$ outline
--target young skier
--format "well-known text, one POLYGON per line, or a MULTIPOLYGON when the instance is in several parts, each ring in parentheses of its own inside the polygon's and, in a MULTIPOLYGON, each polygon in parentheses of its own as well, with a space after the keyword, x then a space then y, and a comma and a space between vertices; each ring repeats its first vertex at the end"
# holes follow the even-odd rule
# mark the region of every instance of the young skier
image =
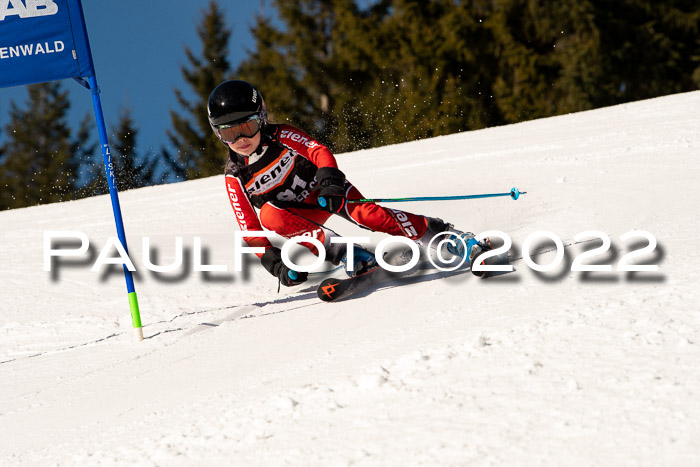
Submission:
MULTIPOLYGON (((463 256, 466 242, 472 235, 452 230, 452 225, 438 219, 386 208, 373 203, 348 203, 347 199, 363 199, 362 194, 345 177, 329 149, 300 130, 290 125, 269 123, 263 97, 252 84, 239 80, 230 80, 222 83, 213 90, 208 101, 208 116, 213 132, 229 149, 225 172, 227 191, 241 231, 271 230, 286 238, 305 235, 314 237, 322 243, 326 251, 326 259, 336 266, 346 260, 346 244, 329 242, 335 234, 322 226, 334 213, 369 230, 411 238, 425 248, 435 235, 450 229, 456 238, 460 236, 466 241, 455 241, 448 248, 452 254, 463 256)), ((282 261, 280 251, 264 237, 249 237, 245 239, 249 246, 266 248, 264 254, 258 254, 264 267, 285 286, 297 285, 307 280, 307 273, 290 270, 282 261)), ((370 252, 358 246, 354 246, 354 274, 359 274, 376 266, 376 260, 370 252)), ((316 255, 318 250, 311 244, 304 244, 316 255)))

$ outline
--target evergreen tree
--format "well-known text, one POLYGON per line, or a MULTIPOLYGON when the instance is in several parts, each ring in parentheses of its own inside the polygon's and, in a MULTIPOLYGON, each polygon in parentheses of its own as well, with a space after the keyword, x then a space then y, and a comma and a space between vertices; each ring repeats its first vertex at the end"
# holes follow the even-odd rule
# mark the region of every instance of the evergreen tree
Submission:
POLYGON ((449 0, 425 2, 413 0, 397 0, 392 3, 391 16, 380 25, 380 54, 377 59, 380 80, 376 80, 370 98, 379 106, 374 113, 382 120, 370 126, 381 128, 373 145, 401 142, 487 126, 499 122, 499 114, 490 99, 492 93, 489 71, 494 65, 487 55, 490 39, 478 21, 480 15, 476 6, 466 2, 458 4, 449 0))
POLYGON ((252 31, 256 41, 257 50, 238 67, 236 75, 255 84, 266 99, 271 120, 279 122, 287 121, 303 128, 321 139, 327 140, 334 127, 332 109, 333 103, 330 89, 334 79, 329 63, 331 41, 329 35, 334 28, 332 2, 327 0, 295 0, 291 1, 279 1, 275 3, 280 18, 285 24, 284 31, 276 30, 268 18, 259 17, 252 31))
POLYGON ((506 123, 514 122, 591 108, 599 91, 596 84, 601 82, 600 43, 594 22, 594 8, 588 0, 563 0, 550 5, 534 0, 499 0, 485 22, 493 37, 494 51, 498 64, 494 79, 494 93, 496 101, 506 123))
POLYGON ((7 139, 0 149, 0 209, 14 208, 74 199, 78 196, 80 167, 88 160, 96 146, 89 144, 89 125, 87 120, 82 121, 77 137, 73 137, 66 117, 70 106, 67 94, 58 82, 28 85, 28 98, 25 109, 21 109, 12 101, 10 108, 10 121, 5 128, 7 139))
POLYGON ((355 1, 336 2, 334 15, 335 21, 331 35, 332 43, 329 49, 333 51, 327 66, 332 69, 335 80, 332 90, 333 94, 332 103, 332 131, 328 135, 334 147, 341 151, 349 151, 371 147, 383 136, 382 130, 390 123, 380 117, 384 115, 386 95, 382 93, 376 94, 377 87, 391 74, 380 72, 386 63, 389 50, 394 39, 387 34, 382 26, 390 15, 391 0, 376 1, 368 7, 360 8, 355 1))
POLYGON ((669 93, 697 89, 700 82, 699 6, 690 0, 610 2, 606 0, 563 0, 555 3, 532 0, 430 0, 380 0, 366 3, 348 0, 288 0, 274 3, 283 26, 281 30, 262 17, 252 30, 257 47, 238 69, 238 74, 261 88, 274 118, 302 126, 336 150, 351 150, 566 113, 669 93))
POLYGON ((115 165, 117 184, 119 191, 145 186, 146 182, 142 177, 137 163, 136 140, 138 133, 131 118, 129 110, 121 110, 117 127, 113 135, 113 139, 111 143, 112 153, 112 157, 115 165))
POLYGON ((648 98, 672 93, 690 91, 700 88, 700 4, 692 0, 672 0, 661 2, 650 0, 633 0, 622 2, 610 2, 602 0, 595 0, 596 12, 596 24, 600 33, 605 80, 603 84, 605 89, 596 105, 605 105, 648 98))
POLYGON ((188 100, 182 90, 176 90, 176 98, 181 107, 186 111, 186 116, 171 110, 172 131, 168 131, 168 135, 176 154, 163 150, 163 157, 176 163, 180 173, 189 179, 221 174, 225 162, 226 150, 212 133, 208 120, 207 111, 208 97, 212 90, 230 75, 230 67, 227 58, 230 33, 223 22, 224 14, 215 0, 211 0, 197 29, 198 35, 201 41, 201 58, 195 55, 188 46, 185 51, 189 66, 182 66, 182 74, 194 93, 192 100, 188 100))
POLYGON ((426 2, 415 0, 377 1, 362 9, 353 1, 296 0, 276 3, 279 17, 286 26, 283 30, 275 30, 269 21, 260 18, 252 31, 258 48, 238 69, 238 75, 257 84, 265 96, 272 116, 278 121, 289 121, 309 131, 336 151, 353 150, 485 126, 500 122, 498 110, 491 100, 488 70, 494 61, 479 52, 488 38, 479 27, 472 7, 445 0, 426 2), (472 68, 481 67, 476 74, 472 68))
POLYGON ((380 1, 363 10, 350 0, 297 0, 276 2, 277 16, 286 26, 281 30, 267 18, 260 17, 252 29, 256 42, 256 49, 237 69, 237 76, 255 83, 265 97, 271 121, 286 122, 299 126, 321 140, 333 150, 340 151, 368 147, 369 141, 363 116, 363 94, 377 77, 372 77, 375 51, 366 42, 374 37, 378 24, 387 13, 389 1, 380 1))
MULTIPOLYGON (((122 191, 157 184, 164 183, 171 174, 169 162, 164 160, 163 153, 141 154, 136 150, 139 130, 131 117, 129 108, 120 110, 119 119, 116 126, 109 136, 112 164, 113 162, 118 191, 122 191)), ((82 190, 85 196, 108 193, 108 187, 102 153, 95 159, 87 176, 88 180, 82 190)))
POLYGON ((117 127, 112 136, 112 156, 116 171, 117 186, 120 191, 162 183, 168 171, 161 164, 162 154, 152 153, 151 155, 139 154, 136 149, 139 131, 131 117, 130 110, 121 110, 117 127))
POLYGON ((234 74, 237 78, 249 81, 257 87, 264 97, 270 121, 279 122, 293 122, 298 125, 313 123, 315 107, 310 104, 311 98, 294 72, 294 64, 292 55, 287 53, 286 49, 283 45, 283 34, 271 22, 268 18, 258 17, 252 30, 256 43, 255 50, 251 52, 249 57, 241 63, 234 74))

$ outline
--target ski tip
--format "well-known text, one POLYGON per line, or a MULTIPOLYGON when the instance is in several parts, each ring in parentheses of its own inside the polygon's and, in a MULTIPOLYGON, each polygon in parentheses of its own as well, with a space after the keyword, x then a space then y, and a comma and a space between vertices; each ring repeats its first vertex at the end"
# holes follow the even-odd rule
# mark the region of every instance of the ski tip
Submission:
POLYGON ((336 279, 326 279, 318 286, 317 293, 319 298, 323 301, 330 302, 336 299, 340 294, 339 286, 342 280, 336 279))

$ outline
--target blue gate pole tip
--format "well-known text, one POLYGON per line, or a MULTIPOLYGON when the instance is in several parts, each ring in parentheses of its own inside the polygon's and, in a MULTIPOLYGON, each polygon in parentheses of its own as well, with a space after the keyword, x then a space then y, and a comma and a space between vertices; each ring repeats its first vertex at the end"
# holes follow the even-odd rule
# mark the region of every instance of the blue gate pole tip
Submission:
POLYGON ((512 188, 510 193, 511 197, 513 200, 517 200, 519 198, 520 194, 519 190, 518 189, 514 187, 515 188, 512 188))

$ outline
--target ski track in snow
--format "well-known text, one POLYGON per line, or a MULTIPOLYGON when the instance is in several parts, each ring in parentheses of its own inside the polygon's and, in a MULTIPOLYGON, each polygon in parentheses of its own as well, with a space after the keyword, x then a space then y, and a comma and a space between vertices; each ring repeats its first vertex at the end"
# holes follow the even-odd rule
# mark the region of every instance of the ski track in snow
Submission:
MULTIPOLYGON (((115 229, 106 196, 0 213, 0 301, 0 465, 691 465, 700 463, 700 336, 700 305, 695 188, 699 175, 700 91, 524 123, 339 155, 340 166, 367 197, 467 194, 508 191, 513 185, 529 193, 515 203, 507 198, 445 203, 401 203, 397 208, 440 216, 471 232, 500 229, 512 238, 515 273, 480 281, 467 273, 434 279, 440 274, 378 284, 354 299, 325 305, 316 298, 315 286, 323 276, 277 294, 277 282, 252 260, 248 273, 193 273, 189 262, 194 236, 201 236, 208 263, 233 265, 234 220, 221 177, 130 191, 120 194, 131 255, 137 268, 137 285, 146 340, 134 344, 121 269, 91 272, 92 261, 115 229), (637 261, 660 264, 656 273, 571 273, 573 258, 599 245, 593 241, 573 242, 573 235, 593 228, 610 236, 612 249, 596 258, 596 264, 616 264, 625 254, 645 244, 618 238, 634 228, 650 231, 659 242, 656 251, 637 261), (91 240, 91 257, 61 262, 54 273, 43 272, 44 230, 82 230, 91 240), (567 245, 563 265, 549 273, 535 273, 521 260, 524 238, 538 230, 552 231, 567 245), (143 269, 141 237, 148 235, 162 265, 174 261, 174 236, 184 237, 185 271, 159 276, 143 269)), ((555 251, 545 241, 532 254, 538 265, 552 261, 555 251)), ((347 236, 369 234, 333 218, 328 226, 347 236)), ((369 233, 375 245, 384 235, 369 233)))

